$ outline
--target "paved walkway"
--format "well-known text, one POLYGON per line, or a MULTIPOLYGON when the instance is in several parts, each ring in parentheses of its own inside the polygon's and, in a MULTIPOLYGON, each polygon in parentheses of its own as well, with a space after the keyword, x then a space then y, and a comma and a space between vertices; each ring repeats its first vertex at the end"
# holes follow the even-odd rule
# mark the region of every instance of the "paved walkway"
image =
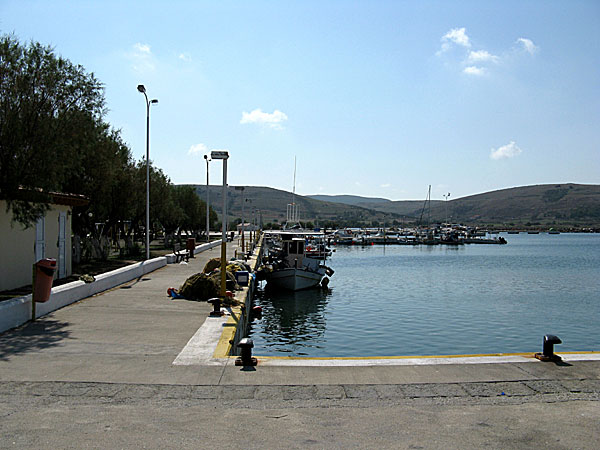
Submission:
MULTIPOLYGON (((260 365, 254 369, 235 367, 231 358, 216 366, 174 365, 174 360, 208 317, 211 305, 166 297, 167 287, 179 287, 187 277, 200 271, 209 258, 221 256, 219 247, 198 255, 189 264, 169 265, 135 281, 59 310, 35 322, 0 335, 0 448, 209 448, 217 445, 228 448, 336 447, 377 448, 446 448, 490 446, 494 448, 595 448, 600 437, 600 361, 567 361, 561 364, 535 362, 353 367, 321 367, 260 365)), ((228 256, 232 255, 237 243, 229 243, 228 256)))

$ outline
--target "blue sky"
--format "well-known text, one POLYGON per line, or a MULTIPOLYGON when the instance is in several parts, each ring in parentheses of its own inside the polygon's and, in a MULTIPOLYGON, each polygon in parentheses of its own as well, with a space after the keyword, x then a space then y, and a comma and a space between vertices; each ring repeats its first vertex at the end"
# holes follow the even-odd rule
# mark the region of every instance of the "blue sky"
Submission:
MULTIPOLYGON (((350 194, 397 199, 424 199, 430 183, 434 200, 449 192, 450 199, 508 187, 547 183, 600 183, 600 1, 242 1, 234 2, 168 1, 59 1, 0 0, 0 33, 13 33, 23 42, 33 40, 54 46, 56 52, 91 71, 105 84, 109 123, 121 131, 137 160, 145 154, 145 103, 135 86, 145 84, 149 96, 160 100, 151 110, 151 159, 168 174, 174 183, 206 183, 206 168, 203 154, 213 149, 229 149, 229 184, 267 186, 292 191, 295 156, 297 157, 297 194, 350 194)), ((210 163, 211 184, 221 183, 221 165, 210 163)))

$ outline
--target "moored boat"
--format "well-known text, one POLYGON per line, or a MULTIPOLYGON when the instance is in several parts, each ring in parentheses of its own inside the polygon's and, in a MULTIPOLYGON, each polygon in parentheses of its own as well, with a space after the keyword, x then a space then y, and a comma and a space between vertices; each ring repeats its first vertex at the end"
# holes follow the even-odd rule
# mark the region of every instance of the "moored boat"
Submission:
POLYGON ((261 277, 267 281, 268 285, 283 289, 295 291, 314 287, 323 282, 327 275, 333 275, 333 270, 324 265, 327 255, 325 251, 319 252, 319 258, 309 256, 306 251, 306 240, 307 234, 315 234, 300 232, 269 233, 271 246, 266 248, 267 260, 260 269, 261 277))

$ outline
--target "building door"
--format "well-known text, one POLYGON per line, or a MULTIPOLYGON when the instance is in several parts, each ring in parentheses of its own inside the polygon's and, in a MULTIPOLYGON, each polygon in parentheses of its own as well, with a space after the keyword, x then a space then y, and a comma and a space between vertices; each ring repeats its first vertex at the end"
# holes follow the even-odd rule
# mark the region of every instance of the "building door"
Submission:
POLYGON ((59 212, 59 227, 58 250, 58 278, 66 278, 66 212, 59 212))
POLYGON ((45 257, 45 218, 41 216, 36 223, 36 229, 35 252, 35 261, 37 262, 45 257))

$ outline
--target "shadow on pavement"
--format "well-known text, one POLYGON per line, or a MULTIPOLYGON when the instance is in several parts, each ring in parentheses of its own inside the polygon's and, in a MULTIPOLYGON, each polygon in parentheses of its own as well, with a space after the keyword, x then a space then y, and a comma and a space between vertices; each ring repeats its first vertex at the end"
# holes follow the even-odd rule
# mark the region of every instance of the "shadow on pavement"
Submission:
POLYGON ((19 328, 5 332, 4 334, 0 335, 0 360, 8 360, 11 355, 45 349, 59 345, 64 340, 70 338, 71 332, 65 329, 69 324, 65 322, 54 320, 39 320, 35 322, 30 322, 19 328))

